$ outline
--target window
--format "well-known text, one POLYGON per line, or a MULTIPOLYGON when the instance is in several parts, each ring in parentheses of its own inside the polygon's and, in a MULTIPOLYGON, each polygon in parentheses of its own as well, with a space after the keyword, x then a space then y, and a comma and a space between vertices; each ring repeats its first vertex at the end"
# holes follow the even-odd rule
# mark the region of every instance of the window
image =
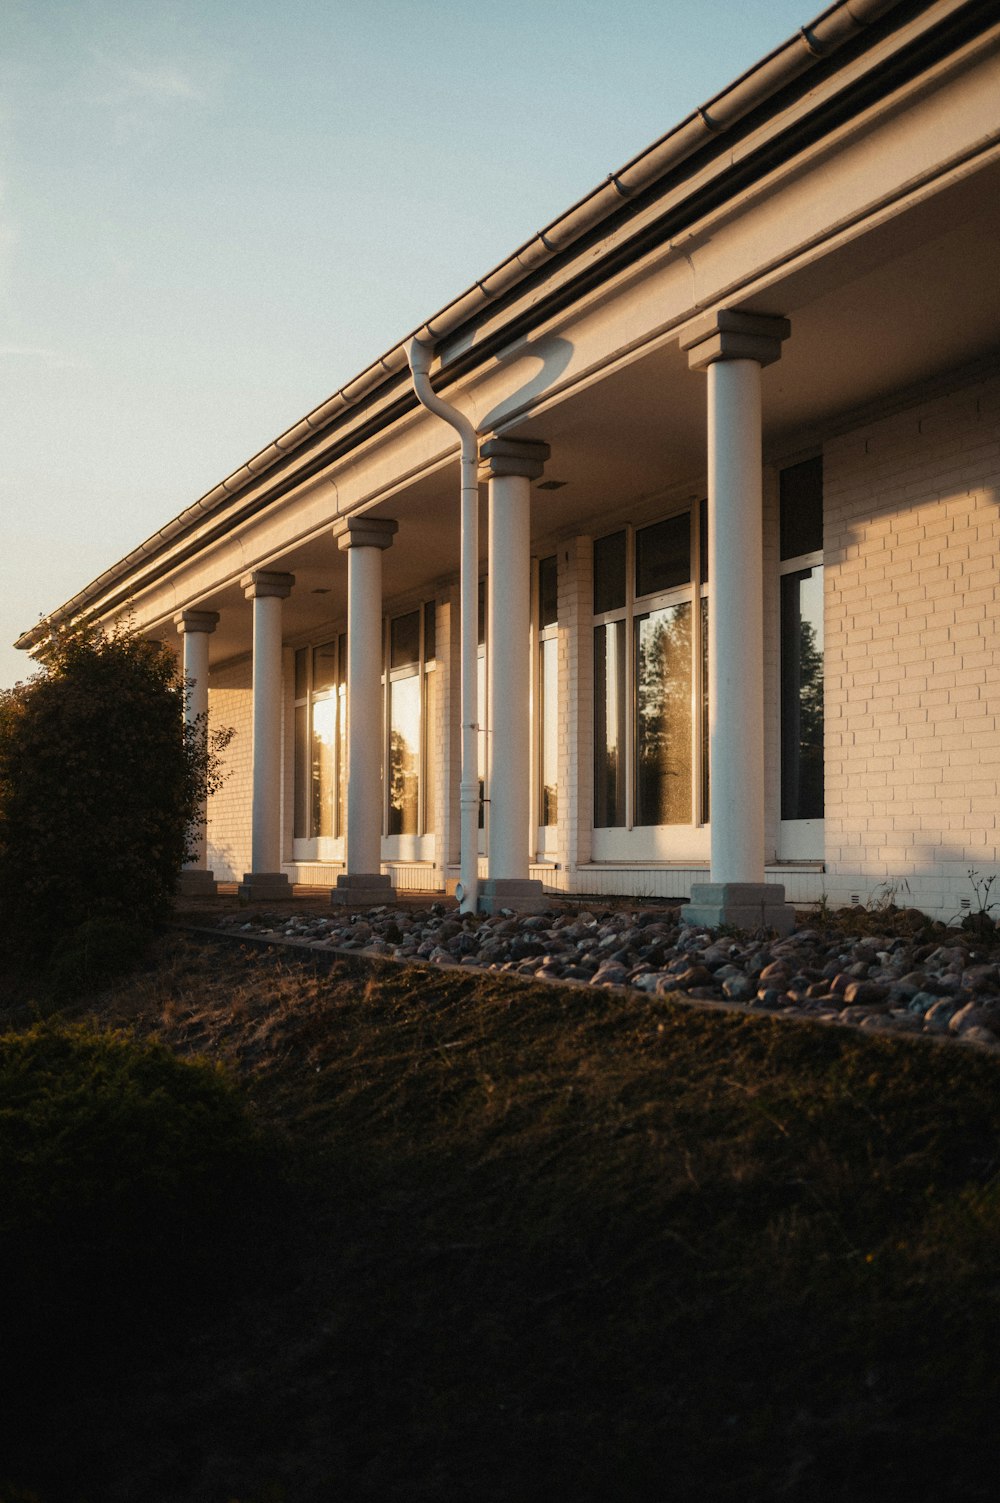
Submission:
MULTIPOLYGON (((434 829, 436 811, 434 792, 435 733, 437 724, 436 663, 436 605, 433 601, 387 622, 385 672, 386 797, 385 830, 388 835, 417 835, 434 829)), ((297 649, 294 662, 294 836, 296 840, 340 839, 346 832, 347 749, 346 740, 347 684, 347 636, 343 632, 318 645, 297 649)), ((304 860, 316 855, 337 859, 337 852, 296 852, 304 860)))
POLYGON ((388 719, 389 733, 387 834, 418 834, 420 822, 421 698, 420 651, 421 612, 414 611, 391 621, 389 631, 388 719))
POLYGON ((390 620, 387 628, 386 719, 388 742, 386 793, 387 812, 385 829, 388 836, 416 836, 434 828, 433 772, 434 734, 436 723, 436 604, 428 601, 425 605, 390 620))
POLYGON ((558 815, 558 582, 557 556, 540 559, 538 567, 538 781, 539 797, 538 824, 544 827, 556 826, 558 815))
POLYGON ((343 833, 346 747, 346 634, 341 634, 318 646, 299 649, 295 655, 294 765, 295 769, 294 838, 335 837, 343 833))
POLYGON ((821 820, 824 812, 823 733, 824 630, 823 597, 823 487, 822 458, 815 458, 780 471, 779 494, 781 661, 781 821, 821 820))
POLYGON ((488 700, 486 634, 486 608, 487 580, 481 579, 478 585, 477 679, 477 763, 479 790, 478 829, 485 832, 486 785, 487 773, 487 708, 488 700))
POLYGON ((688 509, 648 526, 622 529, 594 542, 595 684, 595 828, 622 828, 701 824, 707 814, 707 510, 703 507, 693 514, 688 509))

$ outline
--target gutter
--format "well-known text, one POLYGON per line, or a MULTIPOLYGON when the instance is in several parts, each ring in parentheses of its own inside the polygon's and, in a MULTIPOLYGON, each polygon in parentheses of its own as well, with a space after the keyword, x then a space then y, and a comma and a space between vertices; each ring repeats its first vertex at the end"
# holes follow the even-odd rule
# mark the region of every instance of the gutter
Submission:
POLYGON ((77 594, 17 639, 15 647, 27 651, 44 640, 52 627, 84 613, 108 588, 220 507, 339 418, 358 406, 389 380, 406 372, 411 341, 433 346, 558 256, 713 140, 719 138, 769 98, 845 45, 899 4, 903 0, 838 0, 828 9, 595 188, 365 370, 77 594))
POLYGON ((460 880, 456 893, 462 913, 478 912, 478 628, 478 441, 475 428, 467 417, 434 393, 429 374, 434 349, 415 336, 410 343, 408 355, 415 395, 422 406, 452 426, 459 433, 461 452, 460 591, 461 768, 460 777, 460 880))

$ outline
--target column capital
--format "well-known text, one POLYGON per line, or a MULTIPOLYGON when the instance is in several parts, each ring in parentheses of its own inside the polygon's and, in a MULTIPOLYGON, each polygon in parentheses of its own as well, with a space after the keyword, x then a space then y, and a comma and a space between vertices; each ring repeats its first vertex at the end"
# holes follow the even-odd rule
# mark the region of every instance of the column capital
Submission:
POLYGON ((524 440, 500 437, 490 439, 482 444, 480 450, 479 479, 483 481, 505 476, 518 476, 534 480, 540 478, 550 454, 550 446, 542 441, 524 440))
POLYGON ((394 536, 398 530, 398 522, 391 519, 363 515, 341 518, 333 527, 333 534, 337 539, 339 548, 345 551, 355 547, 374 547, 386 550, 391 544, 394 536))
POLYGON ((287 598, 295 582, 295 576, 289 573, 264 570, 253 570, 241 577, 240 584, 247 599, 253 599, 270 597, 287 598))
POLYGON ((696 319, 681 338, 681 348, 687 351, 690 369, 705 370, 710 364, 720 361, 739 359, 754 360, 764 367, 780 358, 782 340, 789 338, 791 331, 790 321, 783 317, 750 313, 733 309, 720 309, 696 319))
POLYGON ((189 633, 213 633, 220 618, 218 612, 197 610, 182 610, 174 614, 173 620, 178 632, 182 635, 189 633))

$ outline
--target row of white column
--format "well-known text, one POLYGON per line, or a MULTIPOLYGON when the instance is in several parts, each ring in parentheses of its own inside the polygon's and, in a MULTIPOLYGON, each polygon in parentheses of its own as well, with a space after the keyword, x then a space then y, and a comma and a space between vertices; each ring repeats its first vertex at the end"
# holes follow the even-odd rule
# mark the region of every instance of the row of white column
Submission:
MULTIPOLYGON (((707 372, 709 552, 712 606, 709 616, 709 762, 712 793, 711 882, 694 886, 686 916, 691 923, 767 925, 786 931, 794 921, 782 887, 764 882, 764 776, 761 368, 777 359, 790 329, 785 319, 724 309, 693 326, 684 342, 692 369, 707 372)), ((480 476, 489 487, 488 640, 490 644, 489 723, 491 733, 488 879, 479 890, 482 910, 541 908, 542 884, 530 880, 528 847, 530 770, 530 494, 550 452, 543 442, 491 438, 481 447, 480 476)), ((332 895, 334 901, 359 904, 391 900, 391 878, 381 875, 382 787, 382 556, 398 529, 395 520, 364 517, 344 519, 334 527, 340 547, 348 553, 348 680, 346 869, 332 895)), ((281 603, 295 583, 291 574, 256 570, 240 581, 253 606, 253 784, 251 867, 239 891, 247 897, 266 898, 289 892, 281 867, 281 603)), ((184 611, 174 618, 184 641, 184 675, 192 682, 188 719, 207 715, 208 636, 219 618, 212 612, 184 611)), ((199 855, 183 879, 189 890, 209 883, 203 835, 199 855)))

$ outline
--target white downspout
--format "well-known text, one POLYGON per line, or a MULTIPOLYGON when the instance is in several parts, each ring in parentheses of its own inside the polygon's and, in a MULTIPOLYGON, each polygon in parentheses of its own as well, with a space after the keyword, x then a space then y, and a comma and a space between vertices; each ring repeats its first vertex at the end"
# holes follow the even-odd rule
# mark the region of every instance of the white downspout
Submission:
POLYGON ((461 554, 460 577, 461 726, 460 832, 460 886, 456 893, 462 913, 476 913, 478 902, 478 823, 479 799, 478 752, 478 592, 479 549, 478 544, 478 439, 471 421, 434 393, 428 376, 434 349, 415 338, 410 342, 408 353, 415 394, 422 405, 454 428, 461 439, 461 554))

